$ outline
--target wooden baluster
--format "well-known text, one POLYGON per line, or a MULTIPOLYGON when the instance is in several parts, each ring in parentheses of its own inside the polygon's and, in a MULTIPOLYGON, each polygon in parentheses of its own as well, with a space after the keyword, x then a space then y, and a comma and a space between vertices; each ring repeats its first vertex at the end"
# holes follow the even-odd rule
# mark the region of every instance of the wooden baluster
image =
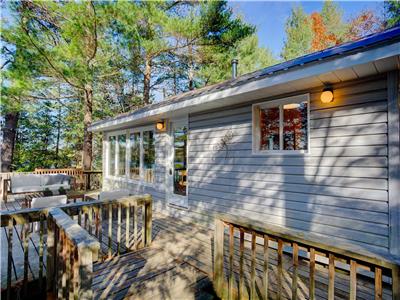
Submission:
POLYGON ((7 300, 11 299, 11 293, 12 269, 12 261, 13 257, 12 253, 13 243, 13 219, 11 216, 8 223, 8 251, 7 270, 7 300))
POLYGON ((78 208, 78 223, 81 227, 82 212, 81 208, 78 208))
POLYGON ((226 298, 226 295, 224 287, 224 224, 221 220, 215 219, 214 244, 214 280, 216 292, 219 298, 223 299, 226 298))
POLYGON ((92 234, 93 220, 93 208, 94 207, 91 206, 87 207, 87 211, 89 227, 88 230, 89 234, 92 234))
POLYGON ((233 299, 234 285, 234 276, 233 265, 234 245, 234 228, 232 224, 230 224, 229 227, 229 272, 228 291, 228 299, 233 299))
POLYGON ((108 209, 108 257, 110 258, 112 255, 112 220, 113 208, 111 203, 110 202, 108 209))
POLYGON ((73 247, 72 251, 72 276, 73 278, 72 283, 72 287, 73 293, 72 291, 73 296, 72 299, 78 299, 79 291, 79 286, 80 282, 79 275, 80 277, 79 268, 79 260, 78 251, 76 247, 73 247))
POLYGON ((243 229, 240 229, 240 255, 239 278, 239 299, 244 299, 245 295, 244 296, 245 291, 244 280, 244 233, 243 229))
POLYGON ((119 255, 121 251, 121 218, 121 204, 118 204, 118 213, 117 218, 118 216, 117 223, 117 254, 119 255))
POLYGON ((298 279, 298 254, 299 248, 297 243, 293 243, 293 268, 292 287, 292 299, 295 300, 297 299, 297 295, 298 279))
POLYGON ((334 263, 335 263, 334 259, 334 255, 330 253, 329 256, 329 266, 328 270, 329 274, 328 293, 328 300, 334 300, 334 289, 335 271, 335 267, 334 263))
POLYGON ((375 300, 378 300, 382 299, 382 269, 378 267, 375 267, 375 300))
POLYGON ((309 299, 311 300, 315 300, 315 250, 314 248, 310 248, 310 261, 309 280, 309 299))
POLYGON ((67 251, 68 245, 67 240, 68 240, 65 232, 63 232, 62 241, 61 240, 62 246, 62 271, 63 269, 62 278, 62 293, 63 299, 66 299, 67 295, 67 285, 68 277, 67 262, 68 264, 67 257, 68 253, 67 251))
POLYGON ((64 231, 59 229, 58 232, 59 232, 57 244, 58 244, 57 261, 57 291, 58 299, 62 299, 63 295, 63 268, 63 253, 64 249, 63 242, 64 231))
POLYGON ((68 292, 67 299, 74 299, 74 285, 75 281, 74 270, 74 247, 73 243, 70 243, 69 248, 69 267, 70 271, 69 286, 68 292))
POLYGON ((125 240, 125 245, 127 251, 129 249, 130 233, 130 206, 128 202, 126 205, 125 213, 126 211, 126 219, 125 240))
POLYGON ((282 291, 283 290, 282 288, 283 282, 282 284, 283 278, 283 242, 280 238, 278 241, 278 264, 277 268, 278 274, 277 280, 278 288, 277 295, 277 299, 281 299, 282 291))
POLYGON ((46 245, 47 247, 46 270, 46 278, 47 292, 54 292, 54 288, 55 286, 54 281, 55 271, 56 243, 56 234, 55 230, 54 223, 51 218, 47 218, 47 241, 46 245))
POLYGON ((102 207, 103 206, 99 205, 98 210, 99 226, 98 237, 100 245, 102 244, 102 237, 103 221, 103 216, 102 207))
POLYGON ((44 217, 42 213, 41 212, 39 219, 39 227, 40 225, 39 232, 39 289, 41 292, 42 294, 43 276, 43 256, 44 248, 43 244, 44 232, 44 217))
POLYGON ((269 237, 266 235, 264 235, 264 255, 263 274, 263 298, 266 300, 268 299, 268 293, 269 281, 268 275, 269 255, 269 237))
POLYGON ((250 282, 251 280, 250 291, 250 299, 256 299, 256 280, 255 276, 256 270, 256 234, 253 230, 252 234, 251 245, 251 275, 250 282))
POLYGON ((84 229, 87 230, 88 230, 88 207, 85 206, 81 209, 83 210, 84 224, 84 229))
POLYGON ((27 297, 28 289, 28 284, 29 254, 29 236, 30 226, 29 219, 28 217, 24 219, 23 230, 23 239, 24 259, 24 268, 23 289, 23 293, 25 297, 27 297))
POLYGON ((400 269, 399 265, 395 265, 392 269, 392 298, 395 300, 400 300, 400 269))
POLYGON ((65 295, 66 299, 68 299, 70 292, 69 293, 71 286, 72 283, 71 278, 72 278, 71 271, 71 262, 70 258, 71 254, 71 243, 66 237, 65 242, 66 249, 65 252, 65 266, 66 280, 66 284, 65 295))
POLYGON ((134 242, 133 246, 135 250, 136 249, 138 248, 138 233, 137 228, 138 226, 137 221, 138 219, 137 212, 138 214, 137 209, 136 203, 135 205, 133 205, 133 227, 134 233, 134 242))
POLYGON ((98 239, 99 237, 99 228, 100 222, 99 211, 99 207, 97 206, 95 207, 93 207, 94 214, 95 220, 95 235, 98 239))
POLYGON ((144 225, 146 230, 145 233, 145 246, 150 246, 152 239, 152 202, 150 201, 151 202, 146 202, 145 206, 145 221, 144 225))
POLYGON ((350 293, 349 298, 350 300, 354 300, 356 299, 357 281, 357 265, 356 261, 352 260, 350 260, 350 293))

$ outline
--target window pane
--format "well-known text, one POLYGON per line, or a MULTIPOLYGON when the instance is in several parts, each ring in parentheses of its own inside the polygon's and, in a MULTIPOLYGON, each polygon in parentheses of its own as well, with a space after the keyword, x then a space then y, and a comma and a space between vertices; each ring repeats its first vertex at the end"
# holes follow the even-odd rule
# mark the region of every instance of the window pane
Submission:
POLYGON ((115 161, 116 141, 116 137, 114 136, 110 136, 109 139, 109 175, 115 175, 115 161))
POLYGON ((271 107, 273 108, 261 109, 260 112, 260 150, 280 150, 279 143, 279 107, 271 107))
POLYGON ((303 102, 301 103, 297 103, 287 104, 283 106, 283 150, 307 150, 308 146, 307 125, 307 102, 303 102))
POLYGON ((154 180, 154 171, 155 159, 155 155, 154 136, 153 131, 144 131, 143 134, 143 164, 144 180, 147 182, 153 182, 154 180))
POLYGON ((140 177, 140 133, 138 132, 136 133, 131 133, 130 136, 130 147, 131 152, 130 165, 130 178, 135 179, 139 179, 140 177))
POLYGON ((174 193, 179 195, 186 196, 187 176, 187 129, 186 125, 175 129, 174 130, 173 136, 174 140, 173 145, 174 143, 174 193))
POLYGON ((126 135, 119 135, 118 138, 119 150, 118 157, 119 161, 118 168, 118 175, 123 176, 126 174, 126 135))

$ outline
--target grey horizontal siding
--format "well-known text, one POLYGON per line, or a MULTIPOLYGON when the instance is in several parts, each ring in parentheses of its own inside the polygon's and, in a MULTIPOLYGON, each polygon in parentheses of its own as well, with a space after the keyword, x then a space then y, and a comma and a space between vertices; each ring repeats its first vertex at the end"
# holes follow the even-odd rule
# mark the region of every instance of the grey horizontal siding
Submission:
POLYGON ((294 156, 282 155, 252 155, 252 108, 250 104, 189 115, 189 208, 188 215, 199 215, 200 219, 220 213, 244 215, 261 221, 305 231, 309 231, 333 237, 371 249, 388 250, 388 215, 387 124, 387 101, 386 80, 378 78, 369 81, 341 84, 334 88, 335 100, 329 104, 323 104, 319 99, 319 93, 310 93, 310 120, 310 154, 294 156), (227 148, 218 151, 218 145, 223 137, 231 135, 227 148))

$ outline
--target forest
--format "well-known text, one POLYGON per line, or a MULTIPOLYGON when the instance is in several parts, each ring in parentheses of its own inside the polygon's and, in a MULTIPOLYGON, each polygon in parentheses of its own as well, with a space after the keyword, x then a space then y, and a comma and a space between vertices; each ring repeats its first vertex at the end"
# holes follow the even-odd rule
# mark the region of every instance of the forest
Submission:
POLYGON ((300 4, 294 6, 286 21, 284 46, 278 57, 270 49, 259 46, 257 28, 233 11, 228 1, 34 1, 2 2, 1 53, 1 171, 30 171, 37 168, 81 167, 88 170, 101 168, 101 136, 94 135, 87 129, 93 121, 132 111, 145 105, 158 102, 176 94, 230 79, 230 62, 234 57, 239 60, 238 71, 240 75, 352 40, 396 25, 400 20, 400 2, 394 1, 381 2, 382 15, 368 9, 346 19, 340 4, 330 1, 323 2, 321 11, 306 13, 300 4))

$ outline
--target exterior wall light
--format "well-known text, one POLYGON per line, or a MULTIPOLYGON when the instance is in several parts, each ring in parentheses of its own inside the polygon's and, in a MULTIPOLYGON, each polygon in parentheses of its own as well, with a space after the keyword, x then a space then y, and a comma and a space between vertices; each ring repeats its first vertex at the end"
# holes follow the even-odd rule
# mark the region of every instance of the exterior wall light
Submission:
POLYGON ((324 89, 320 96, 321 102, 325 103, 329 103, 333 101, 334 97, 333 94, 333 90, 331 88, 327 88, 325 89, 324 89))
POLYGON ((163 121, 158 121, 156 124, 156 126, 157 130, 161 131, 165 131, 166 127, 165 120, 161 120, 163 121))

